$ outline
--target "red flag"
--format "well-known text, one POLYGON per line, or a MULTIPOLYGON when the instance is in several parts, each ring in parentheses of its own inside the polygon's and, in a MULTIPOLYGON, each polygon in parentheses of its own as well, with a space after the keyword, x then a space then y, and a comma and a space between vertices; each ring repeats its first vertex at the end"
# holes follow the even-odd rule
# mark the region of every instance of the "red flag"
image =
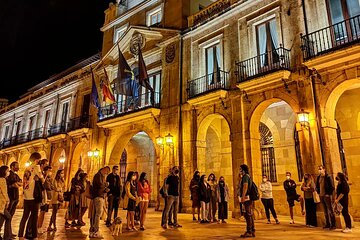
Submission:
POLYGON ((138 80, 139 78, 139 84, 141 85, 152 92, 153 94, 154 90, 150 84, 149 79, 147 72, 146 67, 142 54, 140 44, 139 46, 139 59, 138 63, 139 67, 139 75, 138 80))
POLYGON ((107 103, 111 104, 115 102, 115 98, 113 93, 107 73, 106 69, 104 67, 105 79, 102 80, 102 84, 103 101, 107 103))

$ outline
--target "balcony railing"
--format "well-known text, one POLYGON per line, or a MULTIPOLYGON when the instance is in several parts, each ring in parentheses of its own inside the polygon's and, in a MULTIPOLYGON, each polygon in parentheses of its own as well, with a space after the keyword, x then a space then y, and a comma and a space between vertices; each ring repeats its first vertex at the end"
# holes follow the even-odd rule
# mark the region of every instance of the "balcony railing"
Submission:
POLYGON ((83 116, 71 119, 70 120, 68 123, 67 130, 67 131, 71 131, 83 128, 91 128, 91 116, 89 115, 85 115, 83 116))
POLYGON ((301 35, 301 40, 302 44, 301 47, 303 52, 303 56, 305 61, 315 57, 338 49, 344 47, 348 46, 354 43, 359 42, 360 38, 360 15, 353 17, 325 28, 321 29, 306 35, 301 35))
POLYGON ((249 59, 236 63, 237 66, 238 82, 242 82, 261 76, 280 70, 290 70, 290 51, 282 47, 273 50, 249 59))
POLYGON ((68 123, 64 122, 63 123, 55 124, 50 126, 48 130, 48 135, 46 136, 53 136, 59 134, 65 134, 68 130, 68 123))
POLYGON ((188 99, 192 98, 205 93, 220 89, 228 89, 229 87, 229 73, 221 70, 217 72, 211 73, 196 79, 188 81, 187 85, 188 99))
POLYGON ((39 128, 34 130, 17 135, 7 139, 4 139, 0 144, 0 148, 3 148, 12 146, 23 143, 38 139, 46 138, 46 132, 45 128, 39 128))
POLYGON ((107 105, 99 109, 100 113, 99 114, 99 120, 103 120, 110 117, 119 116, 133 112, 139 111, 148 108, 152 107, 159 108, 160 106, 160 93, 157 92, 153 93, 148 92, 143 94, 132 97, 133 96, 120 96, 117 102, 113 104, 107 105))
POLYGON ((229 9, 232 4, 238 1, 239 0, 218 0, 200 11, 188 17, 188 27, 191 27, 209 20, 218 15, 224 12, 228 9, 229 9))

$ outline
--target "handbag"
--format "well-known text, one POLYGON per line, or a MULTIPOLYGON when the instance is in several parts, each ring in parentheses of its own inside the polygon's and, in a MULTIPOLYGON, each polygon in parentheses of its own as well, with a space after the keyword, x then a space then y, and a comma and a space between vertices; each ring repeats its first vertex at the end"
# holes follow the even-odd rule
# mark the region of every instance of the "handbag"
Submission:
POLYGON ((63 194, 64 201, 69 202, 71 198, 71 192, 69 191, 65 191, 63 194))
POLYGON ((316 190, 314 191, 313 192, 313 199, 315 203, 320 203, 320 197, 316 190))
POLYGON ((334 202, 332 206, 335 214, 339 216, 341 214, 343 207, 339 202, 337 204, 334 202))

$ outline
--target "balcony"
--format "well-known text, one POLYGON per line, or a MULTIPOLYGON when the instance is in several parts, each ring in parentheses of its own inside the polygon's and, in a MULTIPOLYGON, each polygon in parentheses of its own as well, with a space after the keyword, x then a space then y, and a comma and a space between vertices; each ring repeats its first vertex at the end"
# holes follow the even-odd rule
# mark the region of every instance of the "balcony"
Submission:
POLYGON ((236 63, 238 79, 237 80, 239 87, 245 90, 244 88, 259 87, 274 84, 285 79, 289 78, 290 74, 291 67, 290 50, 283 48, 285 47, 280 46, 279 48, 267 52, 246 60, 242 61, 236 63))
POLYGON ((129 121, 135 121, 140 118, 144 118, 147 117, 147 113, 153 113, 153 115, 158 115, 160 112, 160 93, 156 92, 152 94, 150 92, 146 92, 146 93, 132 97, 130 96, 123 96, 119 97, 118 101, 112 104, 104 106, 99 109, 99 120, 98 125, 102 127, 108 127, 122 123, 122 124, 129 121))
POLYGON ((219 99, 222 95, 226 94, 226 92, 229 88, 229 73, 225 71, 220 70, 217 72, 211 73, 196 79, 188 81, 187 86, 187 92, 188 102, 192 104, 198 104, 215 99, 219 99))
POLYGON ((318 70, 322 68, 331 67, 337 64, 340 64, 360 57, 360 47, 358 43, 360 42, 360 15, 359 15, 335 24, 308 34, 306 35, 301 35, 301 48, 303 53, 303 57, 306 65, 311 68, 315 68, 318 70), (341 49, 343 51, 337 51, 341 49))
POLYGON ((41 139, 45 139, 46 137, 46 132, 45 128, 39 128, 28 132, 17 135, 7 139, 5 139, 0 143, 0 147, 1 149, 17 145, 21 144, 35 140, 41 139))
POLYGON ((91 115, 86 115, 70 119, 69 122, 64 122, 57 124, 51 125, 48 131, 47 136, 48 137, 50 137, 61 134, 65 134, 74 131, 81 129, 86 128, 86 129, 91 128, 91 115))
POLYGON ((210 20, 219 15, 227 11, 233 3, 237 2, 239 0, 218 0, 200 11, 188 17, 188 27, 192 27, 200 24, 210 20))

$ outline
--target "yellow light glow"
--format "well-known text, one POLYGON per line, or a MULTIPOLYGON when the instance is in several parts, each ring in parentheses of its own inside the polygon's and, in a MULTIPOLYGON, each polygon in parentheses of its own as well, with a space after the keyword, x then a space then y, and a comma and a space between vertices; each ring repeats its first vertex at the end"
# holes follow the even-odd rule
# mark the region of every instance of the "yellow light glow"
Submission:
POLYGON ((163 138, 159 136, 159 137, 156 138, 156 143, 160 146, 162 146, 164 143, 163 144, 164 140, 163 138))
POLYGON ((90 157, 90 158, 94 155, 93 151, 88 151, 88 157, 90 157))
POLYGON ((298 116, 298 122, 303 126, 308 126, 309 124, 309 113, 302 110, 300 110, 302 111, 297 114, 298 116))
POLYGON ((100 152, 97 148, 93 153, 94 158, 95 157, 99 157, 100 153, 100 152))
POLYGON ((65 156, 61 155, 63 156, 60 156, 59 161, 62 165, 64 163, 66 159, 65 156))
POLYGON ((165 141, 167 145, 173 145, 173 137, 169 132, 169 134, 165 136, 165 141))
POLYGON ((26 162, 25 165, 25 167, 29 167, 30 166, 30 162, 26 162))

